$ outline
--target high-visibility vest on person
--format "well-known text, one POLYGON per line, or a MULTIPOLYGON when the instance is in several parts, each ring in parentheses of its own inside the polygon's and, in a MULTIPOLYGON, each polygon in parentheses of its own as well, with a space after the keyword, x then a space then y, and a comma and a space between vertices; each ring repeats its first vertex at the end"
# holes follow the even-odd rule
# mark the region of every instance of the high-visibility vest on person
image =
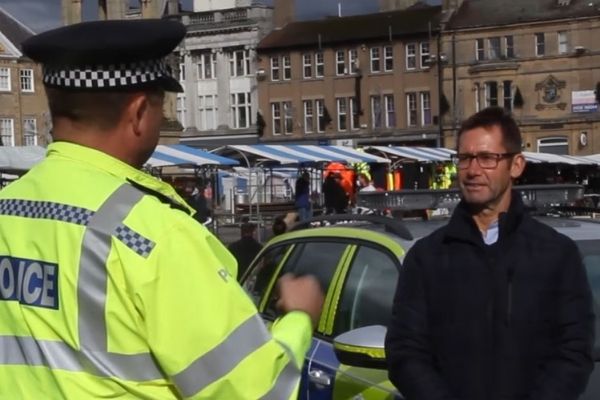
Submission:
POLYGON ((311 325, 309 315, 294 311, 276 321, 269 333, 249 297, 236 282, 235 260, 218 240, 187 214, 189 208, 170 186, 101 152, 73 144, 58 142, 50 145, 47 158, 24 176, 0 192, 0 383, 0 399, 173 399, 177 398, 248 399, 287 399, 296 397, 302 361, 310 343, 311 325))

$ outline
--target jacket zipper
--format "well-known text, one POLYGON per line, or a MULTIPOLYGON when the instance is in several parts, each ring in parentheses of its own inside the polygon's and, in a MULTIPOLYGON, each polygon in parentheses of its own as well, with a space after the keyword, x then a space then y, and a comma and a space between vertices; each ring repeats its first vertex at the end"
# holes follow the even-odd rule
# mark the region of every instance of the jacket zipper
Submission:
POLYGON ((506 322, 505 320, 506 326, 510 326, 512 317, 513 297, 512 299, 513 284, 514 268, 509 268, 507 272, 507 303, 506 322))

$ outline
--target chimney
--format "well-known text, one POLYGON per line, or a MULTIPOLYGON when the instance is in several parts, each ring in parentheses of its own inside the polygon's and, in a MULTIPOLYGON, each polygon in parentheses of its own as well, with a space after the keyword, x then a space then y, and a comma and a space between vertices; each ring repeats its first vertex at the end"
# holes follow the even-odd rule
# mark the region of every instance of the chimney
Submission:
POLYGON ((400 10, 406 9, 412 6, 420 0, 380 0, 380 11, 383 12, 391 11, 400 10))
POLYGON ((277 29, 282 28, 290 22, 294 21, 295 17, 295 0, 274 0, 274 27, 277 29))

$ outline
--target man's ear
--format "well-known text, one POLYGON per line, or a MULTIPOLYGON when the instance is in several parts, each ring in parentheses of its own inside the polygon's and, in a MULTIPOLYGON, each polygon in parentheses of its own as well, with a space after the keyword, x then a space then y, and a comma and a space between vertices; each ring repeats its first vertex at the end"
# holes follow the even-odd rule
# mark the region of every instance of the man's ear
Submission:
POLYGON ((513 158, 510 169, 511 178, 515 179, 519 177, 520 177, 524 170, 526 165, 526 161, 525 158, 522 153, 517 153, 513 158))
POLYGON ((134 94, 131 98, 126 109, 126 121, 130 124, 132 132, 138 137, 141 133, 144 119, 148 110, 148 99, 145 95, 141 94, 134 94))

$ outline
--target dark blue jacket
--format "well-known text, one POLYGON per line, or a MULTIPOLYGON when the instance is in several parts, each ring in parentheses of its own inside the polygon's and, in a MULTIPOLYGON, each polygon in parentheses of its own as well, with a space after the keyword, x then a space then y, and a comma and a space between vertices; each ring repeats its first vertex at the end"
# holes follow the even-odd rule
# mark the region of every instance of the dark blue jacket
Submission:
POLYGON ((499 217, 499 238, 496 244, 487 247, 465 204, 459 205, 448 224, 416 243, 406 256, 399 279, 386 344, 390 379, 409 400, 575 400, 583 392, 592 369, 593 325, 592 297, 581 257, 573 241, 529 216, 518 196, 513 193, 510 210, 499 217))

